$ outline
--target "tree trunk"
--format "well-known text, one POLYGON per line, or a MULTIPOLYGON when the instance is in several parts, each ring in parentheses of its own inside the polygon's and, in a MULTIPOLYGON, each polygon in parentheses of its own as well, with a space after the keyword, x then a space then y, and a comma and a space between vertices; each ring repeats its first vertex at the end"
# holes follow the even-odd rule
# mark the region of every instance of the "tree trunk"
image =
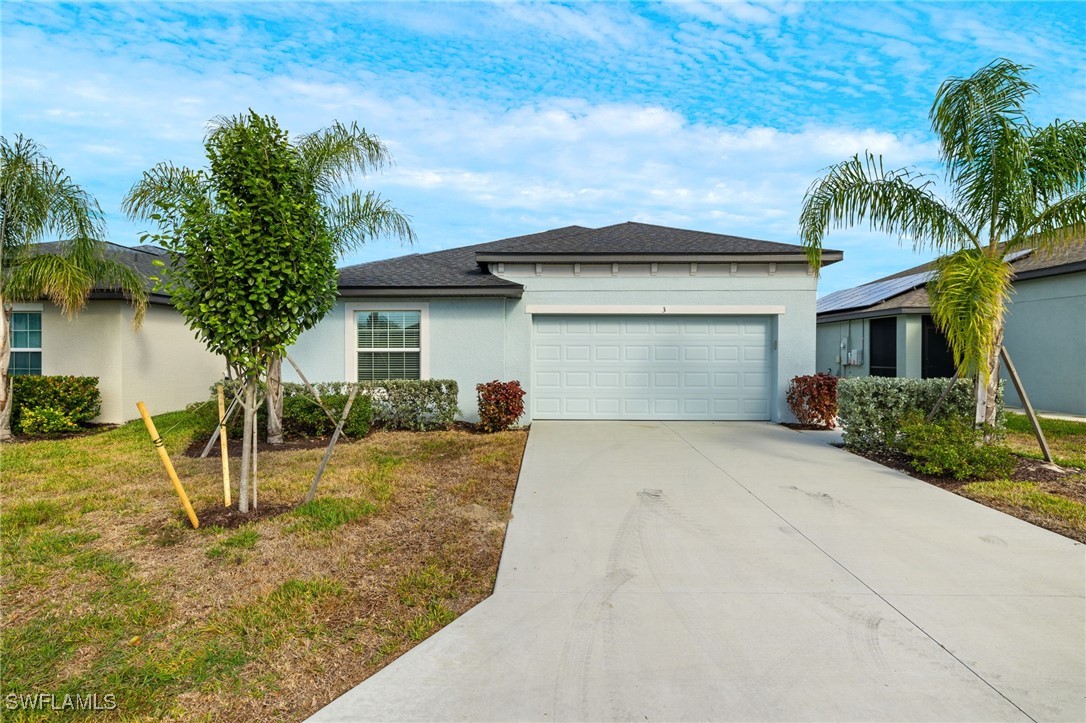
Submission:
POLYGON ((269 364, 267 375, 267 443, 279 445, 283 443, 282 423, 283 407, 283 400, 281 376, 282 356, 275 355, 269 364))
POLYGON ((249 476, 253 450, 254 429, 256 425, 256 377, 251 375, 245 377, 245 388, 243 404, 243 443, 239 484, 239 511, 243 513, 249 513, 250 489, 249 491, 250 481, 249 476))
POLYGON ((987 364, 988 378, 986 384, 978 386, 977 422, 995 428, 997 420, 997 407, 999 383, 1000 359, 1000 351, 1003 344, 1004 328, 1003 321, 999 320, 994 346, 988 351, 987 364), (983 406, 981 401, 983 397, 983 406))
POLYGON ((11 392, 11 381, 8 374, 11 353, 10 340, 10 328, 12 309, 11 305, 4 302, 0 299, 0 342, 0 441, 8 440, 12 436, 10 427, 13 398, 11 392))

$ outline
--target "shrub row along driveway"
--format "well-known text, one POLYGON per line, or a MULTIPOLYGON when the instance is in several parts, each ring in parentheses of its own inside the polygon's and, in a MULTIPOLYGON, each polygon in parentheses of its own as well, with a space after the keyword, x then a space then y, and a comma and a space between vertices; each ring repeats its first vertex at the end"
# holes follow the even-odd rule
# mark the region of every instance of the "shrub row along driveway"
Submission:
POLYGON ((535 423, 530 437, 494 596, 319 713, 316 719, 607 720, 1079 720, 1084 714, 1084 546, 822 443, 818 436, 754 423, 535 423))

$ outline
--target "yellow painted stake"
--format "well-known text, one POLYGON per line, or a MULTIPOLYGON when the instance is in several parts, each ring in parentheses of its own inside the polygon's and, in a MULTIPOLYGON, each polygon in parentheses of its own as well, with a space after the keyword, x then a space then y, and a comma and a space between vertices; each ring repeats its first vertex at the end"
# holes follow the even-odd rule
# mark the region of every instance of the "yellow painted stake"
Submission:
POLYGON ((166 469, 168 475, 179 497, 193 528, 199 528, 199 521, 195 513, 165 449, 164 444, 143 402, 141 401, 136 404, 150 435, 153 443, 166 469))
POLYGON ((220 441, 222 465, 224 504, 227 508, 231 506, 231 491, 227 433, 225 423, 225 410, 224 393, 223 384, 218 384, 217 388, 218 404, 220 424, 220 441))

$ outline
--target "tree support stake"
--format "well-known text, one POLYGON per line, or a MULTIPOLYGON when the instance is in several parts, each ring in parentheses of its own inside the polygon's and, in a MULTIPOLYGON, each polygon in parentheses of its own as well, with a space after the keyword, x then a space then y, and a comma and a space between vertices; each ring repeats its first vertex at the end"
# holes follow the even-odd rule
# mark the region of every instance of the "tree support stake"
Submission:
POLYGON ((194 529, 199 528, 199 521, 192 507, 188 497, 177 475, 161 438, 143 402, 141 401, 136 404, 151 438, 153 444, 162 462, 186 513, 194 529))
POLYGON ((1006 366, 1007 371, 1017 392, 1032 426, 1034 434, 1040 446, 1045 461, 1051 464, 1055 464, 1038 418, 1031 404, 1008 352, 1005 346, 1001 346, 1000 354, 1006 366))

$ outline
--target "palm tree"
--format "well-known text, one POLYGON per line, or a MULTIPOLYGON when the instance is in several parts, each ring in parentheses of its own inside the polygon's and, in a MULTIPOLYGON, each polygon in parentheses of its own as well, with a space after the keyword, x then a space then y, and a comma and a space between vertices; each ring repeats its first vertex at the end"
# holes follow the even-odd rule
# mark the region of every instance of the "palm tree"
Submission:
POLYGON ((10 357, 10 321, 14 303, 49 299, 71 318, 83 308, 92 289, 97 285, 120 289, 129 297, 135 309, 133 325, 138 330, 146 308, 147 294, 141 279, 132 269, 105 256, 104 247, 105 224, 97 202, 46 156, 43 148, 30 139, 17 134, 12 142, 0 136, 0 306, 4 312, 0 316, 0 440, 10 437, 11 388, 7 373, 10 357), (53 238, 61 239, 58 253, 37 253, 34 243, 53 238))
MULTIPOLYGON (((320 200, 325 228, 331 233, 337 257, 341 257, 373 238, 391 236, 412 243, 415 237, 408 218, 374 191, 364 192, 349 187, 354 180, 392 164, 386 144, 354 123, 347 125, 335 122, 327 128, 299 136, 294 144, 308 177, 307 181, 316 191, 320 200)), ((175 166, 169 163, 161 163, 145 173, 125 197, 124 208, 131 219, 153 220, 155 215, 183 214, 184 204, 196 202, 214 205, 210 199, 198 200, 205 186, 206 173, 175 166)), ((282 358, 276 357, 270 361, 268 372, 268 442, 281 443, 282 398, 280 388, 282 358)), ((216 118, 212 123, 209 134, 220 132, 244 121, 244 116, 216 118)))
POLYGON ((832 167, 806 191, 800 219, 800 234, 814 268, 819 269, 823 240, 829 228, 855 226, 866 221, 871 228, 911 241, 915 249, 941 252, 927 286, 933 318, 948 339, 959 373, 977 378, 977 422, 994 425, 1005 308, 1013 275, 1007 258, 1029 248, 1040 254, 1086 238, 1086 123, 1057 120, 1044 127, 1034 126, 1025 115, 1024 102, 1037 89, 1023 78, 1027 68, 999 58, 967 78, 950 78, 941 84, 929 114, 945 168, 946 200, 935 191, 934 180, 912 169, 886 170, 881 158, 865 152, 832 167))

